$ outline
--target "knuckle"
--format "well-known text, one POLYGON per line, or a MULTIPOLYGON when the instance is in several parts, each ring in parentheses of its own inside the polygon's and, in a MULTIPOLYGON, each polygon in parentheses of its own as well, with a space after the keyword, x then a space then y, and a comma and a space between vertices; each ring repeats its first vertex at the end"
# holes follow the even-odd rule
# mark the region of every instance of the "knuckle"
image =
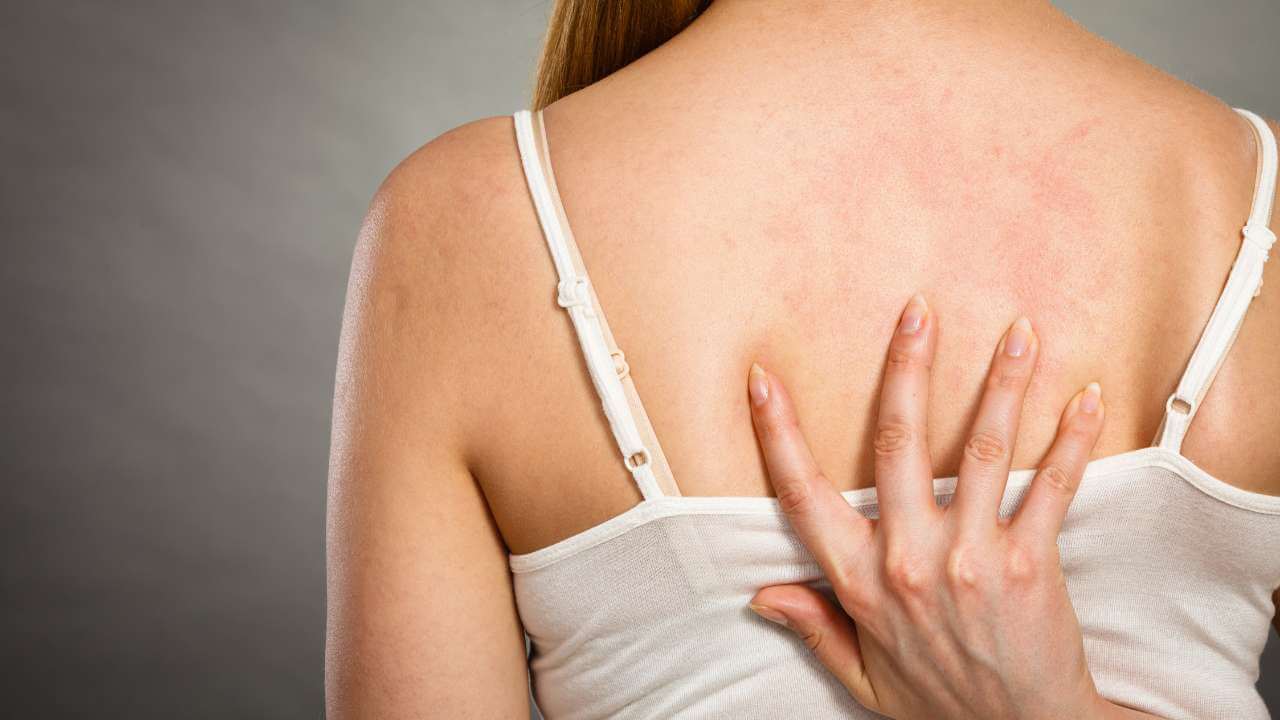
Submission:
POLYGON ((1066 437, 1080 444, 1092 443, 1093 438, 1100 428, 1100 424, 1095 420, 1096 416, 1083 416, 1078 412, 1067 425, 1062 432, 1066 437))
POLYGON ((857 621, 861 622, 874 615, 875 605, 872 595, 867 588, 859 584, 849 583, 836 584, 833 579, 833 590, 837 601, 846 614, 857 621))
POLYGON ((1002 363, 988 375, 986 388, 996 390, 1004 390, 1017 389, 1027 384, 1031 373, 1029 369, 1018 363, 1002 363))
POLYGON ((903 550, 887 553, 884 565, 885 584, 893 591, 901 596, 909 596, 919 594, 928 585, 923 566, 918 557, 903 550))
POLYGON ((828 579, 833 589, 838 595, 845 592, 855 592, 860 585, 859 580, 861 576, 859 559, 856 554, 849 552, 840 552, 831 561, 831 566, 828 579))
POLYGON ((828 578, 837 601, 847 615, 857 620, 862 620, 874 614, 876 607, 875 583, 866 581, 866 565, 864 557, 855 552, 843 552, 836 555, 832 560, 828 574, 828 578))
POLYGON ((963 544, 957 544, 950 549, 946 559, 945 574, 949 586, 954 589, 970 589, 980 584, 980 563, 975 561, 976 554, 970 546, 963 544))
POLYGON ((1040 469, 1039 473, 1040 479, 1048 488, 1058 494, 1069 495, 1075 492, 1077 482, 1072 473, 1068 473, 1059 463, 1049 463, 1040 469))
POLYGON ((775 442, 782 438, 786 437, 794 424, 791 419, 782 413, 770 413, 763 422, 759 424, 759 431, 763 441, 770 442, 775 442))
POLYGON ((801 632, 799 634, 804 644, 808 647, 810 651, 817 652, 822 644, 824 637, 823 633, 815 627, 801 632))
POLYGON ((777 498, 779 505, 783 512, 789 515, 806 513, 812 508, 814 500, 812 491, 808 481, 799 477, 793 477, 780 482, 777 492, 777 498))
POLYGON ((889 349, 886 362, 888 372, 906 372, 916 370, 927 366, 926 361, 919 347, 912 343, 904 342, 894 342, 889 349))
POLYGON ((902 454, 912 446, 916 435, 914 429, 910 424, 898 419, 889 419, 880 421, 876 429, 873 445, 876 454, 882 456, 897 456, 902 454))
POLYGON ((986 465, 996 464, 1002 462, 1008 454, 1008 443, 997 433, 987 430, 981 430, 974 433, 965 444, 965 452, 967 456, 980 463, 986 465))
POLYGON ((1038 554, 1017 543, 1011 543, 1008 548, 1005 557, 1004 573, 1007 580, 1015 584, 1021 585, 1030 584, 1038 578, 1044 562, 1038 554))

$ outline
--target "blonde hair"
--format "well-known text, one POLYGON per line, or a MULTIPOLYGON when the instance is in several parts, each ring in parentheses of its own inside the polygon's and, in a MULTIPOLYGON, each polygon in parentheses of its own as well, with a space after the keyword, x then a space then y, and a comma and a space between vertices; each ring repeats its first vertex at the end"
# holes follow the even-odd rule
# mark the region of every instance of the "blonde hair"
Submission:
POLYGON ((682 30, 708 7, 712 0, 555 0, 536 74, 532 100, 533 109, 540 109, 573 92, 589 85, 624 67, 668 40, 682 30))

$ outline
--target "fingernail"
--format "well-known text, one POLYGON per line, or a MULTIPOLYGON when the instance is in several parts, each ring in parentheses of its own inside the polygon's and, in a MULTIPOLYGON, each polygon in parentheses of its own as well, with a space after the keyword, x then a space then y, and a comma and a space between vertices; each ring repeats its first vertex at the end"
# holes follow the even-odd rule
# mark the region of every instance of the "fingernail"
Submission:
POLYGON ((1005 354, 1011 357, 1020 357, 1027 351, 1032 339, 1032 328, 1028 318, 1021 316, 1010 328, 1005 339, 1004 350, 1005 354))
POLYGON ((902 334, 910 335, 916 333, 922 325, 924 317, 927 312, 928 307, 921 293, 916 293, 909 301, 903 313, 900 321, 899 330, 902 334))
POLYGON ((1099 408, 1101 393, 1100 384, 1095 381, 1089 383, 1084 390, 1080 400, 1079 408, 1082 412, 1091 413, 1096 412, 1099 408))
POLYGON ((787 618, 781 613, 773 609, 766 606, 758 605, 753 603, 749 605, 750 609, 763 618, 770 621, 783 626, 788 626, 787 618))
POLYGON ((769 392, 769 386, 768 379, 762 367, 753 361, 749 375, 749 392, 753 406, 761 407, 768 400, 769 392))

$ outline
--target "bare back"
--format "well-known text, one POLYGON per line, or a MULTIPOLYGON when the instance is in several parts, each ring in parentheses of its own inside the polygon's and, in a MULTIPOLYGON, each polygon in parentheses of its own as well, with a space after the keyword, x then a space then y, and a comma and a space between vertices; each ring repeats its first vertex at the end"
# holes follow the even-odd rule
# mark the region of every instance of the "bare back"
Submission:
MULTIPOLYGON (((929 297, 943 324, 932 396, 930 441, 937 476, 954 475, 993 341, 1020 311, 1031 315, 1046 348, 1025 411, 1014 467, 1032 467, 1047 448, 1061 408, 1074 389, 1095 378, 1107 389, 1110 412, 1098 456, 1150 445, 1164 406, 1208 317, 1237 250, 1253 189, 1256 155, 1252 131, 1226 105, 1069 26, 1022 42, 1015 27, 996 51, 982 31, 950 37, 914 54, 880 37, 797 53, 792 42, 770 47, 768 22, 757 37, 720 37, 714 16, 621 73, 555 104, 544 113, 558 184, 585 261, 684 495, 768 495, 747 411, 744 378, 751 359, 759 359, 794 384, 807 434, 823 467, 843 489, 871 485, 870 433, 884 345, 902 301, 918 288, 929 297)), ((498 427, 486 421, 484 458, 477 475, 513 552, 537 548, 618 513, 639 500, 598 421, 599 409, 567 323, 547 296, 555 277, 526 202, 496 246, 521 287, 504 309, 531 357, 510 363, 500 391, 519 397, 498 427)), ((1280 429, 1280 374, 1271 352, 1280 340, 1279 282, 1265 284, 1187 439, 1185 454, 1211 473, 1249 490, 1280 494, 1280 455, 1267 439, 1280 429)))

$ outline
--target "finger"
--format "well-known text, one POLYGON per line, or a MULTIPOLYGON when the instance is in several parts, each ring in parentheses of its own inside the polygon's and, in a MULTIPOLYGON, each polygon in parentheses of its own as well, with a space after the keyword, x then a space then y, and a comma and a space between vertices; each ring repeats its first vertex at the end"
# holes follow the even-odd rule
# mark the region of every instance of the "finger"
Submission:
POLYGON ((1010 524, 1010 531, 1020 536, 1031 547, 1056 542, 1067 512, 1085 472, 1089 457, 1100 435, 1105 413, 1099 383, 1093 382, 1075 395, 1064 410, 1054 442, 1039 467, 1026 496, 1010 524))
POLYGON ((975 421, 966 443, 958 474, 958 482, 951 506, 953 512, 959 513, 961 522, 976 528, 995 528, 998 515, 998 508, 1008 480, 1011 458, 1026 393, 1037 360, 1039 343, 1028 319, 1020 316, 1008 329, 998 346, 993 357, 975 421))
POLYGON ((871 523, 838 493, 817 465, 802 434, 791 399, 779 379, 753 362, 749 378, 749 388, 754 426, 764 458, 769 478, 781 507, 802 542, 817 561, 832 583, 847 583, 859 558, 869 554, 861 552, 871 535, 871 523))
POLYGON ((874 711, 879 709, 875 692, 866 671, 861 652, 856 627, 852 619, 829 601, 818 590, 806 585, 780 585, 761 589, 751 601, 751 609, 764 618, 784 626, 796 633, 817 658, 848 690, 859 703, 874 711))
POLYGON ((904 526, 931 519, 939 513, 932 487, 932 466, 926 440, 930 371, 936 347, 936 324, 934 316, 920 294, 915 294, 905 307, 888 349, 873 443, 875 476, 880 521, 890 533, 894 526, 904 526))

